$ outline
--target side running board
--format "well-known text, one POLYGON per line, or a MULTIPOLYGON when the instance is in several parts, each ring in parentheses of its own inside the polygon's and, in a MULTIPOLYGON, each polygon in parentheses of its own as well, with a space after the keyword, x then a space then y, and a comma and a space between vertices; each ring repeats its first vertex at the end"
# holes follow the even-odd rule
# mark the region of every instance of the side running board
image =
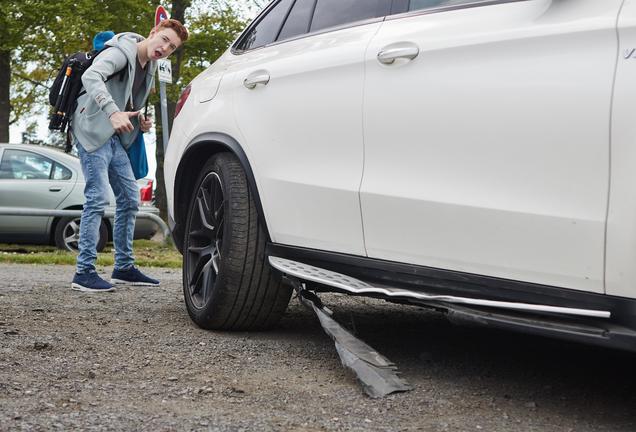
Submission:
POLYGON ((270 256, 269 261, 272 266, 283 273, 305 280, 329 286, 355 294, 363 295, 368 294, 377 294, 388 297, 409 298, 425 301, 470 305, 533 312, 544 312, 568 315, 603 318, 610 318, 610 311, 571 308, 538 304, 521 303, 442 295, 435 295, 398 288, 373 286, 363 281, 338 273, 310 265, 278 257, 270 256))

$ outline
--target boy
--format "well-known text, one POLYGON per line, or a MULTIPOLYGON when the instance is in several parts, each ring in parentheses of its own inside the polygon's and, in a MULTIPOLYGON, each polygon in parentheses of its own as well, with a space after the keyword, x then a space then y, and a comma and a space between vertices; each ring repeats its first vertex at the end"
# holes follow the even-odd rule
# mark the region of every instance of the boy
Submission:
POLYGON ((159 281, 146 276, 135 267, 132 246, 136 214, 138 210, 139 191, 126 151, 138 133, 149 131, 153 122, 141 115, 140 110, 145 104, 152 86, 156 67, 156 60, 168 57, 188 38, 188 31, 178 20, 169 19, 160 22, 151 32, 147 40, 135 33, 120 33, 106 43, 106 49, 97 56, 92 65, 81 77, 85 93, 78 98, 78 104, 72 119, 72 131, 78 150, 82 169, 86 182, 84 193, 86 199, 81 218, 79 248, 76 273, 72 282, 73 289, 85 292, 106 292, 115 290, 113 284, 158 285, 159 281), (116 212, 113 234, 115 250, 115 264, 110 283, 102 279, 95 271, 96 250, 101 220, 109 200, 109 183, 116 197, 116 212))

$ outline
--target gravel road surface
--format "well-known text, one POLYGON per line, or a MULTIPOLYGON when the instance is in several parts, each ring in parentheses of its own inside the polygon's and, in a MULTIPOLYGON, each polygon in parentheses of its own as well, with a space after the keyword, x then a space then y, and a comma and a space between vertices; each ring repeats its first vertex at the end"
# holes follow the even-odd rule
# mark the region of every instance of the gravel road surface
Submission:
POLYGON ((332 342, 323 332, 314 315, 293 299, 278 329, 265 333, 232 333, 203 331, 191 323, 182 299, 180 270, 152 269, 147 273, 162 280, 160 288, 120 288, 117 292, 94 295, 71 291, 72 266, 1 265, 0 270, 0 430, 83 430, 318 431, 582 431, 636 431, 636 355, 510 333, 453 326, 440 315, 413 307, 394 305, 377 300, 331 295, 321 296, 340 322, 355 330, 357 335, 396 363, 415 390, 377 400, 365 396, 352 374, 342 368, 332 342))

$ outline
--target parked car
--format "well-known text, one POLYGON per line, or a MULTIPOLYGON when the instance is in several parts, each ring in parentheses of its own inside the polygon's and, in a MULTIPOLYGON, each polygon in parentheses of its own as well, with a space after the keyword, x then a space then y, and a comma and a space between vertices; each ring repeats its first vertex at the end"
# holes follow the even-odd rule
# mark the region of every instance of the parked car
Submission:
MULTIPOLYGON (((41 146, 18 144, 0 144, 0 207, 9 207, 60 210, 78 210, 83 208, 85 182, 78 158, 56 149, 41 146)), ((53 244, 62 249, 78 250, 80 217, 0 216, 0 242, 43 244, 53 244)), ((140 211, 159 214, 159 210, 152 204, 152 181, 140 180, 140 211)), ((150 238, 157 230, 153 221, 139 218, 135 228, 135 238, 150 238)), ((104 218, 100 227, 100 239, 98 243, 98 251, 102 250, 111 237, 114 218, 104 218)), ((107 210, 114 211, 115 198, 111 190, 111 205, 107 210)))
POLYGON ((195 322, 205 328, 242 329, 269 327, 283 314, 291 288, 281 283, 280 273, 307 283, 313 289, 366 295, 443 310, 453 320, 636 350, 636 138, 636 0, 434 0, 276 0, 271 2, 222 56, 187 86, 180 97, 165 164, 170 219, 176 241, 183 254, 183 282, 187 310, 195 322))

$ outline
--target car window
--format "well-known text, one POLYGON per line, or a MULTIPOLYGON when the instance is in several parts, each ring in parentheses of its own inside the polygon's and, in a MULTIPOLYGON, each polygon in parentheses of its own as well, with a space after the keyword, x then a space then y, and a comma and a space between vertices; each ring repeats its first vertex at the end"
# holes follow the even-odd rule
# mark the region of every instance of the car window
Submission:
POLYGON ((385 16, 390 13, 391 0, 318 0, 316 6, 311 26, 310 31, 317 31, 322 29, 346 24, 367 19, 385 16))
POLYGON ((316 0, 296 0, 282 28, 277 40, 282 40, 291 38, 309 32, 310 24, 316 2, 316 0))
POLYGON ((410 11, 426 9, 440 7, 449 6, 453 6, 465 4, 475 3, 484 0, 410 0, 409 6, 408 10, 410 11))
POLYGON ((54 180, 70 180, 72 176, 72 172, 67 168, 63 166, 56 162, 53 169, 52 178, 54 180))
POLYGON ((247 50, 257 48, 266 45, 275 41, 278 35, 284 21, 294 0, 281 0, 269 10, 267 14, 260 19, 256 24, 242 39, 237 48, 240 50, 247 50))
POLYGON ((19 150, 7 149, 4 152, 0 166, 0 179, 13 179, 36 180, 49 180, 53 165, 53 161, 43 156, 31 152, 19 150))

